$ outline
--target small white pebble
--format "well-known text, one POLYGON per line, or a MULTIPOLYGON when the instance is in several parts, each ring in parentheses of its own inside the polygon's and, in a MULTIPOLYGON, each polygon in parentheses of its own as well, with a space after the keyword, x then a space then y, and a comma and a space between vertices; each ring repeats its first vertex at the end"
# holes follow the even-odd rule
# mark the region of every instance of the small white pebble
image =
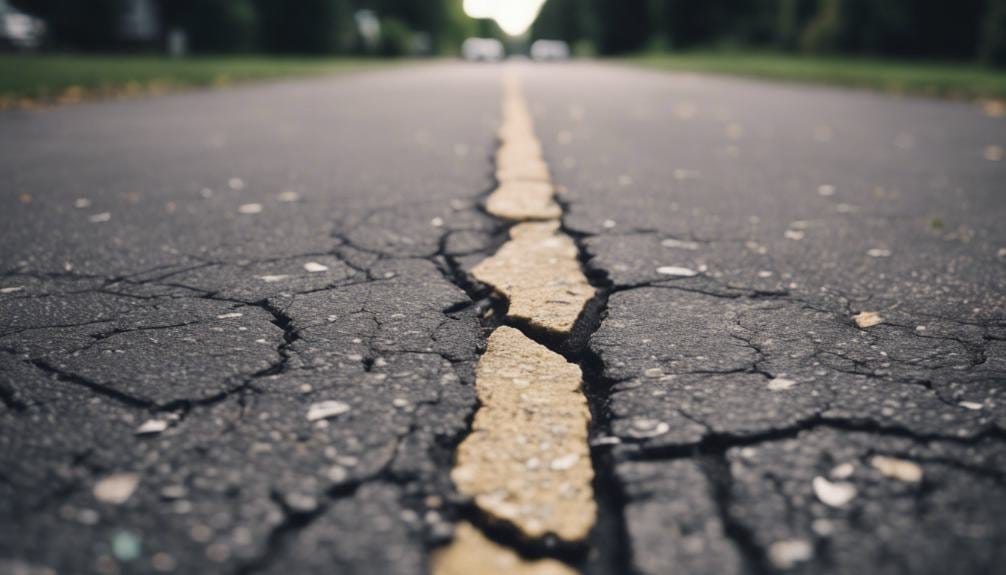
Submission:
POLYGON ((830 520, 823 518, 814 520, 811 527, 814 533, 822 537, 828 537, 834 533, 835 527, 833 523, 830 520))
POLYGON ((0 294, 7 294, 17 292, 23 290, 25 286, 14 286, 8 287, 0 288, 0 294))
POLYGON ((158 434, 166 430, 169 425, 167 421, 159 419, 151 419, 146 421, 137 428, 135 432, 136 435, 149 435, 158 434))
POLYGON ((696 276, 698 272, 689 268, 673 266, 663 266, 656 269, 658 274, 680 277, 691 277, 696 276))
POLYGON ((613 220, 609 219, 602 221, 602 226, 607 229, 610 229, 616 227, 617 223, 613 220))
POLYGON ((973 410, 979 410, 983 409, 983 404, 975 402, 969 401, 961 401, 958 405, 966 409, 973 410))
POLYGON ((870 257, 879 258, 883 258, 890 257, 892 253, 890 250, 879 248, 868 249, 867 253, 870 257))
POLYGON ((75 200, 74 206, 79 209, 84 209, 92 206, 92 201, 87 198, 79 198, 75 200))
POLYGON ((340 483, 346 480, 348 476, 348 471, 343 467, 338 465, 334 465, 328 469, 326 475, 329 480, 334 483, 340 483))
POLYGON ((831 185, 820 185, 817 191, 820 196, 827 197, 833 196, 835 192, 835 187, 831 185))
POLYGON ((102 502, 118 505, 126 502, 132 495, 135 491, 140 481, 139 475, 135 473, 116 473, 103 478, 96 483, 93 489, 93 494, 96 499, 102 502))
POLYGON ((846 462, 836 466, 830 470, 829 475, 832 479, 841 480, 847 479, 852 476, 855 471, 855 467, 852 463, 846 462))
POLYGON ((110 212, 104 212, 100 213, 94 214, 88 218, 91 223, 101 223, 110 221, 112 216, 110 212))
POLYGON ((238 312, 232 312, 234 313, 230 313, 222 314, 217 316, 217 319, 225 319, 238 318, 243 316, 243 314, 238 312))
POLYGON ((768 551, 768 555, 771 562, 776 568, 785 570, 790 569, 799 563, 804 562, 812 558, 814 553, 813 547, 808 541, 801 539, 779 540, 771 544, 768 551))
POLYGON ((777 377, 769 381, 767 388, 772 391, 782 391, 787 390, 798 384, 795 380, 779 377, 777 377))
POLYGON ((431 226, 439 228, 439 227, 443 227, 444 223, 444 220, 440 217, 435 217, 430 221, 431 226))
POLYGON ((237 191, 244 189, 245 185, 244 181, 241 178, 233 177, 228 180, 228 185, 230 189, 237 191))
POLYGON ((638 418, 632 421, 632 428, 629 432, 632 436, 639 439, 656 437, 665 434, 670 431, 670 425, 666 422, 645 418, 638 418))
POLYGON ((310 273, 318 273, 328 271, 328 266, 321 264, 317 262, 306 262, 303 267, 306 271, 310 273))
POLYGON ((669 238, 661 241, 661 246, 674 249, 692 250, 693 251, 699 249, 699 243, 669 238))
POLYGON ((267 283, 273 283, 282 281, 288 278, 288 275, 266 275, 258 277, 267 283))
POLYGON ((805 233, 802 231, 789 229, 784 232, 784 238, 792 240, 801 240, 805 237, 805 233))
POLYGON ((256 203, 242 204, 238 209, 239 213, 249 215, 261 213, 263 209, 263 205, 256 203))
POLYGON ((821 476, 816 476, 813 480, 812 485, 814 493, 821 502, 832 507, 843 507, 856 497, 857 493, 855 486, 847 482, 832 482, 821 476))
POLYGON ((351 409, 349 405, 340 401, 331 400, 314 403, 310 406, 307 415, 307 419, 312 422, 329 418, 348 412, 351 409))
POLYGON ((278 199, 280 202, 289 203, 296 202, 301 198, 297 192, 290 190, 284 190, 278 194, 278 199))

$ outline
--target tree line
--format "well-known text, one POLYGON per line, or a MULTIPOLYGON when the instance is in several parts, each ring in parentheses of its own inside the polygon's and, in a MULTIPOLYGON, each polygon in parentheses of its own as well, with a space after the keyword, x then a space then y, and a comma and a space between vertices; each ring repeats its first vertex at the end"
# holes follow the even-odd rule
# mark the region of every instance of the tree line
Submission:
MULTIPOLYGON (((524 48, 529 40, 544 38, 565 40, 579 52, 612 55, 643 51, 727 48, 778 50, 796 53, 896 56, 981 62, 1006 67, 1006 0, 547 0, 527 38, 507 40, 512 49, 524 48)), ((12 4, 45 20, 49 31, 48 46, 56 50, 114 51, 123 49, 150 50, 163 46, 170 30, 183 30, 190 50, 197 53, 358 54, 367 53, 385 55, 456 53, 463 39, 470 36, 504 37, 494 22, 473 20, 463 15, 462 0, 87 0, 12 0, 12 4), (121 35, 123 12, 140 3, 156 12, 160 34, 141 43, 121 35), (362 34, 361 10, 379 24, 376 39, 362 34)))
POLYGON ((682 50, 706 48, 756 48, 818 54, 870 55, 979 61, 998 66, 1006 66, 1006 0, 548 0, 532 29, 532 37, 562 39, 584 51, 594 50, 604 56, 651 50, 682 50))
POLYGON ((184 31, 189 50, 196 53, 250 53, 351 55, 369 53, 392 56, 414 53, 436 54, 456 52, 464 38, 482 32, 498 34, 493 24, 471 20, 464 15, 460 0, 140 0, 145 11, 154 13, 158 30, 157 36, 137 40, 122 33, 124 15, 137 7, 133 0, 13 0, 13 5, 45 21, 48 29, 47 45, 50 49, 84 51, 156 50, 164 46, 167 36, 173 31, 184 31), (360 33, 366 26, 360 22, 361 11, 378 25, 375 39, 360 33))

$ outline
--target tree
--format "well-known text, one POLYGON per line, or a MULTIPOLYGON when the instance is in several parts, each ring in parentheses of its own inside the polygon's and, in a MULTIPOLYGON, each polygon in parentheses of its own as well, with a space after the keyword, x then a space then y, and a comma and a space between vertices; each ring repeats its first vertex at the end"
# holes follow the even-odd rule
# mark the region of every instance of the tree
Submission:
POLYGON ((119 29, 123 8, 123 0, 92 0, 85 2, 78 0, 23 0, 11 2, 17 7, 41 18, 47 23, 49 38, 56 47, 90 51, 109 50, 116 48, 119 41, 119 29))
POLYGON ((831 52, 837 50, 843 23, 842 18, 842 0, 820 0, 817 13, 810 21, 801 34, 800 42, 803 51, 812 53, 831 52))
POLYGON ((980 57, 985 63, 999 67, 1006 67, 1006 0, 989 0, 983 20, 982 32, 980 46, 980 57))
POLYGON ((352 8, 347 0, 299 0, 292 2, 281 0, 257 0, 256 4, 260 18, 260 41, 263 48, 269 52, 291 54, 326 54, 346 52, 352 47, 353 33, 352 8))
POLYGON ((644 49, 648 43, 651 31, 649 17, 650 9, 649 0, 595 0, 593 8, 597 19, 596 44, 600 53, 607 55, 627 53, 644 49))

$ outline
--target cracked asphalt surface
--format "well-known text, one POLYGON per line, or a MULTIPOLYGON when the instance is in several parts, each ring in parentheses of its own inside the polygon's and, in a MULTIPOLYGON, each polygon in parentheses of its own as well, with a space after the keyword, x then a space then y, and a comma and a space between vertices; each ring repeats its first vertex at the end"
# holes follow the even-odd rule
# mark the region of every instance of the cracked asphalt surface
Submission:
MULTIPOLYGON (((506 241, 508 224, 487 214, 481 204, 492 187, 501 95, 500 67, 445 63, 134 101, 0 114, 0 159, 6 182, 0 246, 0 573, 427 573, 430 554, 472 510, 448 476, 476 408, 475 366, 501 308, 467 273, 506 241)), ((575 238, 585 272, 600 292, 568 341, 545 341, 584 368, 593 417, 591 440, 601 518, 588 547, 558 557, 587 573, 992 573, 1006 561, 1006 227, 1006 163, 985 159, 986 146, 1003 144, 1003 125, 970 105, 576 63, 518 67, 563 210, 563 231, 575 238), (883 322, 861 329, 853 317, 875 311, 883 322)))

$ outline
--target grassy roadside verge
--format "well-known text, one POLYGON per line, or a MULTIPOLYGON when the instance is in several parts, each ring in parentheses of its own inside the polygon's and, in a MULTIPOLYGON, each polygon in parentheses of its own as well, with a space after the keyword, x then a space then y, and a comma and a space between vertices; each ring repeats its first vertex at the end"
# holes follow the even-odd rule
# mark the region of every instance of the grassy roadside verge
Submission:
POLYGON ((168 92, 189 87, 224 86, 240 82, 299 76, 308 76, 337 73, 390 64, 384 61, 361 59, 329 59, 254 57, 196 57, 179 59, 151 56, 13 55, 0 55, 0 109, 12 107, 27 107, 57 103, 72 103, 87 99, 127 97, 168 92))
POLYGON ((872 59, 829 57, 809 57, 767 53, 699 53, 649 54, 630 57, 625 60, 630 63, 656 69, 744 76, 768 79, 863 88, 890 93, 920 95, 958 99, 1006 99, 1006 71, 986 68, 971 64, 912 62, 872 59))

